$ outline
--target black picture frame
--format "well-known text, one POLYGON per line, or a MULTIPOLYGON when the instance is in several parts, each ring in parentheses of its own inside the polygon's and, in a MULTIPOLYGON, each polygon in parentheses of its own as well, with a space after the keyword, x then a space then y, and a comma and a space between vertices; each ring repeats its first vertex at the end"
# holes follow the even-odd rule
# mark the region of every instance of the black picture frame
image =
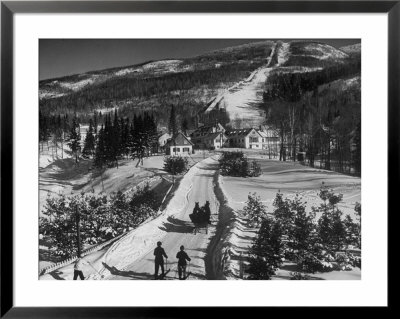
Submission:
MULTIPOLYGON (((96 318, 168 317, 172 318, 184 316, 186 311, 198 314, 209 310, 213 316, 226 315, 226 309, 222 308, 189 310, 180 307, 162 308, 136 308, 124 307, 120 308, 96 307, 87 308, 75 307, 55 308, 39 307, 27 308, 14 306, 13 293, 13 202, 13 144, 13 19, 15 13, 118 13, 122 12, 151 13, 209 13, 236 12, 255 13, 259 12, 274 13, 388 13, 388 134, 388 209, 395 207, 396 188, 399 178, 399 148, 400 138, 399 133, 400 65, 400 0, 392 1, 369 1, 361 0, 359 1, 150 1, 1 1, 1 280, 1 317, 12 318, 96 318)), ((236 314, 248 315, 248 308, 234 310, 236 314)), ((293 309, 298 315, 308 309, 293 309)), ((390 297, 387 304, 390 305, 390 297)))

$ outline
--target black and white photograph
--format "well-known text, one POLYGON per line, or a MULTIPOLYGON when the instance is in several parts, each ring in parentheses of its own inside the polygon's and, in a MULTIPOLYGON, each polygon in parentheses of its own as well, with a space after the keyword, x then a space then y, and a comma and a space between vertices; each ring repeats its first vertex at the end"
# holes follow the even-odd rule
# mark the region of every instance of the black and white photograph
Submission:
POLYGON ((197 39, 77 39, 39 39, 38 116, 39 120, 38 145, 38 276, 38 280, 361 280, 361 39, 338 38, 282 39, 197 39))

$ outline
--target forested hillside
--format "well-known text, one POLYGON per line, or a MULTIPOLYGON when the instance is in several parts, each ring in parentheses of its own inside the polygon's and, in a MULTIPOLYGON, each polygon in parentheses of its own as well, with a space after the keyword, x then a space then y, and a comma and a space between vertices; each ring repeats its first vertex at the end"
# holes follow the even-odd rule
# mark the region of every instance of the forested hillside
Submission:
POLYGON ((360 83, 361 61, 361 46, 358 44, 338 49, 323 43, 308 41, 266 41, 252 43, 211 52, 196 57, 173 60, 150 61, 138 65, 109 69, 39 82, 41 121, 40 139, 42 143, 49 139, 63 142, 74 117, 82 124, 88 125, 90 120, 97 131, 97 125, 105 124, 105 116, 108 112, 118 110, 118 117, 132 124, 135 117, 152 115, 157 131, 168 131, 172 107, 177 128, 185 131, 196 127, 199 123, 210 124, 218 121, 226 126, 239 125, 244 128, 255 123, 268 124, 279 131, 281 141, 280 160, 296 159, 296 152, 304 152, 311 166, 317 159, 324 168, 339 167, 341 172, 356 166, 359 173, 360 168, 355 154, 360 152, 360 137, 361 87, 360 83))
POLYGON ((303 43, 291 43, 289 59, 281 66, 275 69, 266 82, 264 93, 264 107, 267 113, 266 122, 279 131, 281 143, 280 156, 281 160, 291 159, 298 160, 298 152, 302 153, 312 167, 317 160, 322 168, 333 169, 343 172, 360 174, 361 170, 361 66, 360 55, 354 54, 348 55, 336 49, 335 56, 339 59, 334 63, 321 53, 321 45, 314 50, 309 50, 312 54, 308 56, 304 56, 305 50, 310 45, 303 43), (310 67, 299 72, 298 66, 305 66, 310 67), (292 73, 288 67, 294 68, 292 73))

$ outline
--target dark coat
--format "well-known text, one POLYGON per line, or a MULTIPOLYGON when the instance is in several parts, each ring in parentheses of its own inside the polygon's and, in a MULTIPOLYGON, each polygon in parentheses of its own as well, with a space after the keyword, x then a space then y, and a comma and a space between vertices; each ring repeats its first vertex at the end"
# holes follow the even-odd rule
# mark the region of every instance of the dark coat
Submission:
POLYGON ((178 265, 181 266, 185 266, 187 264, 186 261, 186 260, 191 261, 191 260, 185 251, 179 251, 176 256, 177 259, 178 257, 178 265))
POLYGON ((161 247, 156 247, 154 250, 155 261, 158 262, 163 262, 163 255, 165 258, 169 258, 168 257, 165 252, 163 248, 161 247))

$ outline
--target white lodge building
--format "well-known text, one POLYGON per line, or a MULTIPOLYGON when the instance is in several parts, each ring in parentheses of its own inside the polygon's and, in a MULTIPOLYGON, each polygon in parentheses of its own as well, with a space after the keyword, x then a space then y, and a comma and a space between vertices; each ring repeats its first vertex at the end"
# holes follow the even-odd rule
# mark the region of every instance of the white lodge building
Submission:
POLYGON ((228 142, 227 143, 229 147, 238 148, 262 149, 263 143, 263 139, 259 132, 253 128, 249 128, 247 129, 243 129, 227 130, 225 133, 228 138, 228 142))
POLYGON ((217 132, 209 134, 203 138, 203 144, 204 144, 206 148, 213 149, 218 149, 222 148, 227 140, 227 139, 226 135, 222 132, 217 132))
POLYGON ((166 156, 167 155, 188 155, 192 154, 193 150, 193 144, 188 137, 187 137, 181 132, 180 132, 170 139, 168 141, 165 145, 166 156))

